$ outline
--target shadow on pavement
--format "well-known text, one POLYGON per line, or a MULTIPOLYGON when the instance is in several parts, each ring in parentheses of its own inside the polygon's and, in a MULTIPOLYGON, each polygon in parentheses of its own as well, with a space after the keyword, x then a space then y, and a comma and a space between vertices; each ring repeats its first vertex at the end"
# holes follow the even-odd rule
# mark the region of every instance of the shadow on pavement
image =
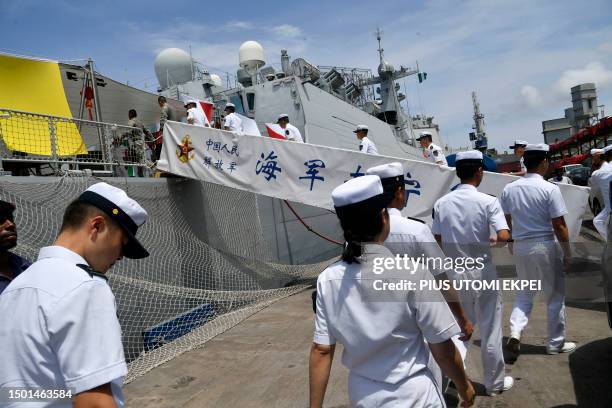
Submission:
POLYGON ((612 407, 612 337, 595 341, 581 346, 569 355, 569 361, 570 369, 577 401, 579 407, 612 407))

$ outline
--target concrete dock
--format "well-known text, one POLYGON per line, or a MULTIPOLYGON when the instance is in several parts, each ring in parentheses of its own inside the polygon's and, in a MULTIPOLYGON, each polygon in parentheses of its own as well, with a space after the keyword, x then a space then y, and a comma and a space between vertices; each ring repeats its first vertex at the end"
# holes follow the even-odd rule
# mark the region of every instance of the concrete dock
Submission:
MULTIPOLYGON (((311 301, 311 289, 281 300, 206 343, 203 347, 184 354, 154 369, 124 387, 127 407, 192 408, 217 407, 308 407, 308 358, 313 332, 313 315, 311 301)), ((506 355, 506 371, 516 379, 514 388, 496 397, 485 396, 482 377, 479 334, 476 330, 468 350, 467 371, 474 384, 478 394, 475 407, 612 407, 612 331, 609 327, 603 303, 567 301, 567 340, 577 342, 578 347, 573 353, 550 356, 545 353, 546 329, 546 309, 543 301, 536 301, 529 325, 524 333, 520 356, 506 355)), ((340 362, 341 350, 340 345, 336 352, 324 407, 348 407, 347 371, 340 362)), ((501 279, 516 276, 509 254, 494 257, 501 279)), ((600 291, 601 274, 592 270, 596 258, 579 266, 581 273, 592 276, 591 287, 600 291)), ((566 282, 568 297, 581 295, 587 282, 568 275, 566 282)), ((509 334, 508 322, 514 293, 504 292, 504 336, 509 334)), ((580 240, 587 243, 597 239, 587 219, 580 240)), ((458 400, 452 394, 447 397, 448 407, 456 406, 458 400)))
MULTIPOLYGON (((276 303, 207 343, 204 347, 182 355, 128 384, 125 389, 127 407, 193 408, 206 407, 308 407, 308 353, 312 338, 313 322, 309 290, 276 303)), ((514 389, 495 397, 478 396, 476 407, 612 407, 612 335, 604 311, 585 307, 567 307, 568 339, 578 343, 578 349, 570 354, 551 356, 545 354, 545 337, 546 313, 543 303, 536 303, 529 329, 525 333, 521 356, 515 362, 507 364, 507 373, 517 379, 514 389)), ((325 400, 325 407, 347 407, 347 370, 341 365, 339 348, 334 359, 331 377, 325 400)), ((468 352, 468 372, 481 395, 483 393, 478 332, 468 352)), ((505 303, 505 335, 511 304, 505 303)), ((449 405, 457 401, 450 397, 449 405)))

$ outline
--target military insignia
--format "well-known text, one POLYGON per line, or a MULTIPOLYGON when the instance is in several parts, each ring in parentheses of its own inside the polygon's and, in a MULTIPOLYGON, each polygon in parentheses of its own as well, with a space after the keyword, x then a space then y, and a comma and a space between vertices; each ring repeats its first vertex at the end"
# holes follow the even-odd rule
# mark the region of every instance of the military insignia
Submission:
POLYGON ((177 144, 176 154, 180 162, 186 163, 190 160, 194 158, 195 154, 193 152, 194 148, 192 146, 192 142, 189 135, 186 135, 182 140, 182 144, 177 144))

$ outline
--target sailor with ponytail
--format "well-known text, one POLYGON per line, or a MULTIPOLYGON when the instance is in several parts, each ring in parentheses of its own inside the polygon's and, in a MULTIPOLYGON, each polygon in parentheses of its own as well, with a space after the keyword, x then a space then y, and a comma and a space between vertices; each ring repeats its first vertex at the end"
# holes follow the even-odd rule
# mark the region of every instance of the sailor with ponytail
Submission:
POLYGON ((472 406, 474 399, 474 390, 464 370, 461 357, 450 338, 461 332, 441 294, 437 292, 425 299, 421 290, 408 290, 400 295, 372 299, 372 292, 373 260, 394 258, 393 254, 383 245, 389 233, 390 224, 387 208, 391 197, 384 192, 380 178, 373 174, 349 180, 332 191, 332 198, 346 241, 341 260, 330 266, 319 276, 317 283, 316 312, 314 337, 310 355, 310 407, 321 407, 329 378, 336 342, 344 345, 342 362, 349 370, 349 398, 351 407, 389 407, 394 406, 427 407, 445 407, 444 399, 434 376, 428 367, 429 359, 434 358, 447 376, 453 380, 463 401, 461 406, 472 406))

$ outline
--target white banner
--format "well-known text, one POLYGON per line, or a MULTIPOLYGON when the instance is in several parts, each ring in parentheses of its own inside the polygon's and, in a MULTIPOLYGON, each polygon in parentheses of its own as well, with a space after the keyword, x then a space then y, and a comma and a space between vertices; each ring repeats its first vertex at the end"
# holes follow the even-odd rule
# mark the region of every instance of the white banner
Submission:
POLYGON ((236 114, 242 121, 242 128, 243 134, 257 136, 261 136, 259 129, 257 125, 256 121, 243 115, 236 113, 236 114))
MULTIPOLYGON (((409 193, 408 204, 402 213, 431 222, 431 210, 436 200, 450 191, 459 181, 456 177, 454 169, 426 162, 365 154, 360 152, 275 139, 269 137, 239 136, 227 131, 209 128, 196 127, 176 122, 167 122, 164 129, 164 141, 162 154, 157 166, 161 170, 188 178, 197 179, 268 196, 328 209, 334 209, 330 194, 334 188, 351 178, 363 175, 368 168, 393 161, 401 162, 406 172, 406 188, 409 193)), ((587 205, 589 188, 570 185, 560 185, 569 213, 566 219, 572 237, 577 237, 587 205)), ((486 173, 480 191, 499 197, 505 185, 518 177, 495 173, 486 173)))

